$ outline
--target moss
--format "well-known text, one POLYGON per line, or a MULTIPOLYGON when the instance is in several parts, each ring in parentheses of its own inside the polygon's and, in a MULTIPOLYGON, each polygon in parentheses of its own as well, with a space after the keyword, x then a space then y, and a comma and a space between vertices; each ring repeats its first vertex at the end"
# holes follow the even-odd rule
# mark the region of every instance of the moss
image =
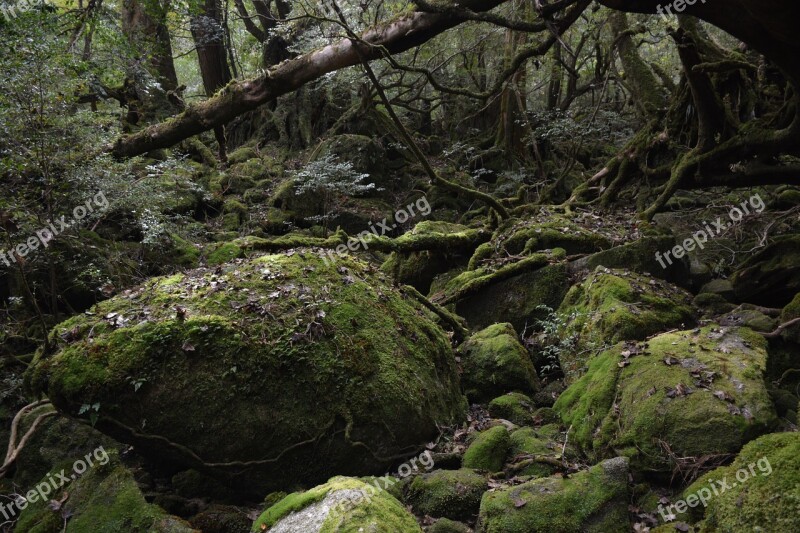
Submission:
POLYGON ((141 453, 158 456, 168 452, 174 463, 195 467, 195 455, 217 465, 202 470, 256 496, 300 482, 316 483, 338 473, 370 475, 389 467, 391 457, 427 443, 438 431, 436 427, 460 422, 465 409, 450 342, 427 308, 398 290, 366 264, 344 255, 331 265, 310 250, 294 250, 283 254, 269 255, 223 268, 202 269, 186 273, 181 280, 158 278, 95 307, 91 314, 78 316, 55 328, 50 337, 58 348, 54 354, 39 354, 25 376, 32 390, 46 394, 61 411, 77 416, 83 404, 100 404, 97 429, 136 446, 141 453), (258 462, 246 480, 239 476, 231 461, 257 461, 280 455, 281 462, 258 462), (146 437, 139 438, 124 428, 142 428, 146 419, 146 437), (192 454, 160 444, 165 439, 187 448, 192 454), (295 398, 314 398, 300 404, 295 398))
POLYGON ((480 433, 466 451, 463 460, 463 466, 466 468, 495 472, 502 470, 506 457, 510 447, 510 439, 508 431, 503 425, 493 427, 480 433))
POLYGON ((694 312, 690 304, 691 296, 684 291, 659 280, 655 280, 638 274, 598 267, 584 282, 573 287, 568 293, 558 312, 566 323, 562 338, 573 339, 575 350, 563 350, 559 358, 568 383, 582 374, 586 362, 592 354, 603 348, 606 343, 614 343, 624 340, 642 340, 655 333, 677 327, 690 325, 695 321, 694 312))
POLYGON ((417 476, 410 483, 406 491, 406 503, 410 504, 416 514, 425 516, 450 518, 456 520, 468 520, 478 512, 482 495, 488 488, 488 482, 483 476, 470 469, 459 470, 438 470, 417 476))
POLYGON ((718 294, 710 293, 703 293, 698 295, 693 299, 692 304, 702 310, 705 317, 715 317, 732 311, 736 306, 727 301, 725 298, 718 294))
POLYGON ((539 479, 519 485, 486 493, 482 499, 479 518, 479 531, 486 533, 517 533, 523 531, 577 531, 597 533, 628 532, 630 527, 628 517, 627 465, 624 459, 618 458, 566 477, 556 476, 539 479))
POLYGON ((539 254, 535 254, 517 263, 511 265, 498 276, 489 273, 483 268, 473 271, 468 271, 448 283, 445 292, 451 294, 458 290, 459 286, 474 282, 477 289, 456 302, 455 309, 474 328, 483 328, 498 322, 509 322, 520 331, 536 320, 544 318, 546 314, 542 307, 558 308, 571 284, 566 264, 551 264, 538 268, 539 254))
MULTIPOLYGON (((704 520, 700 525, 700 532, 769 531, 796 531, 800 529, 800 473, 797 459, 800 454, 800 433, 776 433, 761 437, 745 446, 731 465, 717 469, 701 477, 685 490, 683 498, 708 492, 704 520), (714 493, 709 487, 719 487, 724 480, 729 488, 714 493)), ((699 505, 686 515, 675 512, 679 520, 699 519, 703 517, 703 508, 699 505)))
MULTIPOLYGON (((567 437, 562 432, 559 424, 549 424, 538 428, 521 428, 512 432, 510 436, 511 447, 509 456, 524 460, 529 456, 535 456, 570 462, 579 458, 573 446, 569 444, 565 449, 563 445, 567 437)), ((546 462, 532 461, 530 465, 517 472, 518 475, 541 477, 552 475, 556 470, 555 466, 546 462)))
POLYGON ((233 242, 226 242, 213 245, 209 248, 211 249, 206 258, 206 264, 210 266, 218 265, 229 262, 237 258, 243 257, 244 253, 242 249, 238 245, 233 242))
POLYGON ((559 397, 554 408, 573 429, 574 441, 592 456, 605 457, 623 454, 630 456, 636 469, 669 472, 673 465, 672 453, 679 457, 698 457, 706 455, 735 453, 748 441, 775 426, 776 416, 763 381, 767 358, 765 340, 746 328, 722 328, 710 326, 692 331, 662 334, 639 346, 617 345, 592 360, 586 375, 572 385, 559 397), (629 353, 627 358, 620 354, 624 351, 629 353))
POLYGON ((472 533, 472 530, 465 524, 445 518, 438 520, 431 526, 427 530, 428 533, 472 533))
POLYGON ((533 422, 532 414, 534 406, 533 401, 527 396, 520 393, 512 392, 496 398, 489 403, 488 409, 491 416, 497 418, 508 420, 518 425, 531 425, 533 422))
POLYGON ((318 502, 330 501, 330 509, 314 511, 325 516, 319 530, 305 529, 310 533, 353 533, 368 531, 382 530, 414 533, 422 531, 414 519, 395 498, 385 491, 373 487, 355 479, 343 477, 337 477, 324 484, 303 493, 293 493, 267 510, 255 521, 252 530, 256 532, 271 528, 295 512, 305 509, 318 502), (336 493, 342 494, 343 499, 336 501, 336 493))
MULTIPOLYGON (((64 524, 63 516, 69 517, 65 531, 69 533, 115 533, 120 531, 135 532, 189 533, 194 530, 179 519, 167 515, 162 509, 146 502, 130 472, 120 463, 116 452, 108 452, 109 461, 106 465, 97 464, 65 488, 69 498, 63 503, 60 511, 51 510, 47 502, 39 501, 29 504, 21 514, 15 530, 21 533, 60 533, 64 524)), ((53 473, 65 468, 69 473, 72 462, 62 464, 53 473)), ((45 475, 43 482, 48 482, 45 475)))
POLYGON ((664 269, 656 258, 656 253, 662 253, 675 247, 675 239, 671 236, 648 236, 633 242, 596 253, 590 256, 576 261, 573 267, 593 270, 599 266, 615 269, 626 269, 641 274, 648 274, 684 286, 688 284, 689 278, 687 261, 675 260, 664 269))
POLYGON ((184 239, 176 234, 170 234, 171 248, 169 252, 171 257, 171 263, 184 268, 195 268, 198 264, 200 255, 200 251, 196 245, 184 239))
POLYGON ((539 387, 538 377, 526 349, 517 340, 516 333, 510 324, 504 323, 491 326, 473 335, 459 348, 462 358, 463 373, 462 385, 468 398, 474 401, 484 401, 505 392, 512 391, 535 392, 539 387))
MULTIPOLYGON (((800 317, 800 293, 798 293, 789 304, 784 307, 780 316, 781 325, 796 318, 800 317)), ((800 343, 800 325, 795 325, 785 330, 781 335, 784 339, 800 343)))

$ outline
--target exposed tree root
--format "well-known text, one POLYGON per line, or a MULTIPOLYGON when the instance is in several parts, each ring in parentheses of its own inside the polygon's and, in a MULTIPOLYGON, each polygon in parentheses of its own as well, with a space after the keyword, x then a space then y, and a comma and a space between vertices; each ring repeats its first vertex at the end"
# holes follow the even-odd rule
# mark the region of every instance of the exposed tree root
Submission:
POLYGON ((19 426, 24 415, 38 407, 51 404, 49 400, 39 400, 23 407, 15 416, 12 421, 11 430, 8 446, 4 461, 0 469, 0 477, 3 477, 13 465, 19 455, 42 421, 57 414, 55 410, 38 415, 21 439, 17 442, 19 430, 19 426))

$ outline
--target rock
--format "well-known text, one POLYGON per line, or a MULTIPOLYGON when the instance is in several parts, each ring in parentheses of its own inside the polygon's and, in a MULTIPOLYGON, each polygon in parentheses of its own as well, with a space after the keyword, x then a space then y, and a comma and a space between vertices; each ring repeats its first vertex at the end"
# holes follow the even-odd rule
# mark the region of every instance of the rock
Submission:
POLYGON ((598 267, 583 283, 573 286, 558 311, 565 322, 562 338, 573 339, 574 349, 561 350, 559 357, 566 383, 571 383, 582 374, 588 359, 608 344, 626 340, 642 340, 658 332, 693 324, 695 320, 690 294, 661 280, 657 280, 635 273, 598 267))
POLYGON ((570 255, 591 253, 611 248, 611 242, 601 234, 591 231, 563 216, 555 215, 548 217, 547 221, 531 220, 512 220, 506 223, 506 227, 502 227, 496 232, 496 236, 490 244, 491 249, 504 255, 513 255, 526 254, 542 250, 562 248, 570 255))
POLYGON ((523 484, 486 493, 481 502, 478 531, 486 533, 513 533, 547 531, 602 533, 627 533, 630 529, 628 518, 628 464, 626 458, 615 458, 567 477, 555 476, 534 480, 523 484))
POLYGON ((726 326, 743 326, 761 332, 772 332, 778 327, 778 320, 765 314, 755 306, 748 304, 743 304, 734 310, 718 318, 717 322, 721 325, 726 326))
POLYGON ((738 300, 769 307, 776 307, 783 306, 789 303, 794 295, 800 292, 800 236, 794 235, 789 235, 776 238, 774 242, 770 244, 748 259, 730 278, 738 300))
POLYGON ((497 472, 502 470, 504 463, 510 447, 510 439, 508 431, 504 426, 500 425, 491 428, 479 433, 475 440, 471 443, 464 456, 463 463, 463 467, 492 472, 497 472))
POLYGON ((570 263, 570 273, 572 274, 587 270, 591 271, 600 266, 613 269, 627 269, 645 275, 649 275, 686 287, 690 286, 691 279, 689 272, 688 262, 685 257, 679 260, 673 259, 671 264, 664 260, 664 268, 656 258, 656 253, 663 254, 675 246, 675 239, 671 236, 644 237, 631 243, 605 250, 577 260, 570 263))
POLYGON ((405 503, 411 505, 414 512, 420 516, 444 517, 456 520, 469 521, 478 511, 482 495, 488 488, 488 483, 485 477, 470 469, 459 470, 437 470, 414 477, 406 490, 405 503))
POLYGON ((674 507, 669 510, 680 520, 700 519, 704 516, 705 520, 699 526, 702 532, 721 531, 800 531, 800 461, 800 433, 791 432, 766 435, 746 445, 731 465, 717 469, 703 476, 684 491, 683 497, 686 502, 691 495, 705 496, 707 508, 700 505, 687 509, 687 513, 678 513, 674 507), (727 482, 728 489, 712 491, 711 487, 717 489, 721 482, 727 482))
MULTIPOLYGON (((512 432, 510 436, 511 447, 509 457, 517 458, 520 463, 531 457, 551 459, 556 462, 564 461, 568 463, 580 458, 573 445, 569 444, 565 432, 561 432, 560 423, 551 423, 538 428, 521 428, 512 432), (569 445, 564 448, 565 439, 569 445)), ((517 475, 540 477, 546 477, 555 473, 557 469, 556 465, 543 461, 532 460, 530 464, 521 469, 515 469, 517 475)))
POLYGON ((703 316, 707 318, 713 318, 734 310, 736 306, 728 301, 723 297, 718 294, 712 293, 703 293, 698 295, 693 299, 692 304, 696 307, 700 308, 703 312, 703 316))
MULTIPOLYGON (((108 452, 121 446, 118 443, 92 428, 89 424, 63 416, 58 415, 50 418, 43 419, 26 444, 21 450, 15 462, 14 475, 14 483, 21 487, 32 487, 48 472, 67 458, 81 458, 101 447, 108 452)), ((19 438, 24 435, 39 416, 54 411, 52 405, 43 405, 32 410, 22 418, 19 428, 19 438)))
POLYGON ((746 328, 725 328, 710 326, 700 329, 659 335, 646 343, 617 345, 592 360, 586 375, 572 385, 559 398, 553 407, 573 429, 570 438, 592 457, 629 456, 635 469, 644 471, 671 472, 674 465, 672 457, 684 458, 737 453, 745 443, 772 428, 776 422, 776 415, 765 386, 764 377, 767 361, 766 340, 746 328))
MULTIPOLYGON (((780 323, 784 324, 796 318, 800 318, 800 293, 798 293, 789 304, 786 305, 783 309, 780 316, 780 323)), ((800 343, 800 324, 796 324, 784 330, 781 334, 783 339, 797 343, 800 343)))
MULTIPOLYGON (((508 322, 521 331, 526 325, 546 316, 543 306, 555 309, 560 305, 570 285, 566 266, 562 264, 552 264, 533 271, 525 272, 511 278, 496 282, 457 302, 454 309, 475 329, 484 328, 498 322, 508 322)), ((447 287, 464 283, 466 277, 476 274, 468 272, 450 281, 447 287)))
POLYGON ((535 369, 527 351, 519 342, 511 324, 504 323, 491 326, 473 335, 459 347, 463 366, 462 385, 468 398, 475 402, 486 401, 500 394, 512 391, 535 393, 539 388, 539 382, 535 369))
POLYGON ((427 529, 427 533, 472 533, 472 530, 467 525, 460 522, 453 521, 446 518, 443 518, 438 520, 431 526, 427 529))
MULTIPOLYGON (((443 245, 435 249, 409 253, 392 252, 381 268, 385 272, 392 275, 398 282, 410 285, 414 287, 423 294, 427 294, 435 277, 448 271, 466 260, 458 250, 447 250, 442 239, 443 245)), ((460 234, 464 235, 470 229, 463 225, 437 221, 422 221, 415 226, 412 231, 405 234, 410 240, 414 236, 422 236, 433 239, 460 234)))
POLYGON ((722 297, 729 302, 733 302, 735 299, 735 295, 733 285, 730 280, 724 279, 716 279, 704 284, 700 290, 700 294, 708 293, 712 294, 716 294, 722 297))
POLYGON ((236 507, 224 505, 211 505, 209 508, 192 517, 189 524, 198 531, 205 533, 250 533, 252 525, 252 519, 248 518, 246 510, 236 507))
POLYGON ((255 521, 252 530, 257 532, 267 530, 271 533, 323 533, 378 532, 387 531, 407 533, 423 533, 411 514, 393 497, 387 492, 352 478, 342 477, 335 477, 325 484, 316 487, 306 492, 298 492, 290 495, 268 509, 255 521))
POLYGON ((559 395, 565 390, 566 386, 562 380, 557 380, 549 383, 545 386, 533 396, 533 401, 537 407, 552 407, 559 395))
MULTIPOLYGON (((50 495, 50 500, 61 501, 63 491, 70 496, 54 508, 50 501, 31 500, 21 513, 15 531, 21 533, 114 533, 122 531, 134 533, 191 533, 196 531, 183 521, 167 514, 162 509, 146 502, 131 473, 121 464, 116 451, 108 451, 105 464, 97 463, 74 481, 50 495)), ((54 476, 63 468, 66 473, 72 470, 72 460, 64 462, 50 473, 54 476)), ((45 475, 41 484, 47 484, 49 475, 45 475)))
POLYGON ((330 264, 308 251, 297 250, 212 269, 202 269, 152 281, 96 306, 91 313, 75 317, 55 328, 50 338, 59 348, 52 354, 39 354, 25 376, 32 390, 46 394, 61 411, 77 417, 85 405, 97 405, 97 429, 151 457, 169 476, 177 469, 195 468, 255 497, 301 483, 313 484, 338 473, 365 475, 384 472, 393 457, 430 442, 440 427, 461 422, 466 406, 460 391, 453 353, 447 335, 434 323, 435 317, 416 301, 403 295, 370 266, 345 256, 330 264), (247 465, 248 476, 242 476, 238 461, 247 465))
POLYGON ((534 402, 527 396, 520 393, 512 392, 496 398, 489 403, 488 408, 489 414, 494 418, 499 418, 507 420, 521 426, 527 425, 531 425, 533 422, 532 414, 534 409, 534 402))

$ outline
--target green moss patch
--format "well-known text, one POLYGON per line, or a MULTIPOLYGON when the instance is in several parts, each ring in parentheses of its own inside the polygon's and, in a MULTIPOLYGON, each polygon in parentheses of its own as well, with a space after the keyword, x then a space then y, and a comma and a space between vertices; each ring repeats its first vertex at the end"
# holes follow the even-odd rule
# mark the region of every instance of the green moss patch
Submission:
POLYGON ((457 520, 470 520, 478 511, 482 495, 488 488, 487 480, 481 475, 470 469, 459 470, 437 470, 416 476, 407 487, 405 501, 412 506, 415 513, 435 517, 445 517, 457 520))
POLYGON ((480 433, 468 448, 463 458, 463 467, 492 472, 497 472, 502 470, 506 457, 510 448, 510 439, 508 431, 504 426, 500 425, 486 430, 480 433))
POLYGON ((581 375, 590 356, 610 344, 625 340, 642 340, 656 333, 678 327, 691 325, 695 319, 691 303, 691 296, 686 292, 665 282, 634 273, 598 267, 583 283, 574 286, 568 293, 558 312, 566 322, 562 337, 574 339, 574 350, 563 350, 559 360, 568 382, 581 375))
POLYGON ((659 335, 644 344, 619 344, 590 361, 586 375, 569 387, 559 398, 554 406, 566 423, 573 426, 574 441, 592 456, 606 457, 622 454, 632 457, 636 469, 669 472, 674 465, 674 458, 700 457, 706 455, 737 453, 746 442, 771 429, 776 422, 776 415, 764 383, 767 356, 765 339, 745 328, 725 328, 711 326, 700 329, 659 335))
POLYGON ((536 480, 516 486, 487 492, 482 499, 479 518, 479 531, 486 533, 518 533, 524 531, 577 531, 597 533, 627 533, 629 529, 628 514, 627 461, 622 458, 615 458, 568 477, 554 476, 536 480))

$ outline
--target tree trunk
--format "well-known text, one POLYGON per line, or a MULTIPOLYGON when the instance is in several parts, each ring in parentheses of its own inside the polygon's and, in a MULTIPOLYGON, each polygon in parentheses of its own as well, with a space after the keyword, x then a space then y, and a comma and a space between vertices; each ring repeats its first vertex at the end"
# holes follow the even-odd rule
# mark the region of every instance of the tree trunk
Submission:
POLYGON ((163 4, 158 0, 122 0, 122 28, 124 34, 134 49, 148 56, 148 62, 152 73, 165 91, 173 91, 179 86, 173 60, 169 31, 166 24, 166 17, 169 10, 169 4, 167 0, 163 4))
MULTIPOLYGON (((220 89, 226 86, 232 80, 225 43, 225 31, 222 23, 223 15, 220 0, 204 0, 201 12, 191 20, 191 31, 195 44, 204 88, 207 96, 211 97, 220 89)), ((223 163, 227 161, 227 156, 224 124, 218 124, 213 127, 219 150, 219 158, 223 163)))

